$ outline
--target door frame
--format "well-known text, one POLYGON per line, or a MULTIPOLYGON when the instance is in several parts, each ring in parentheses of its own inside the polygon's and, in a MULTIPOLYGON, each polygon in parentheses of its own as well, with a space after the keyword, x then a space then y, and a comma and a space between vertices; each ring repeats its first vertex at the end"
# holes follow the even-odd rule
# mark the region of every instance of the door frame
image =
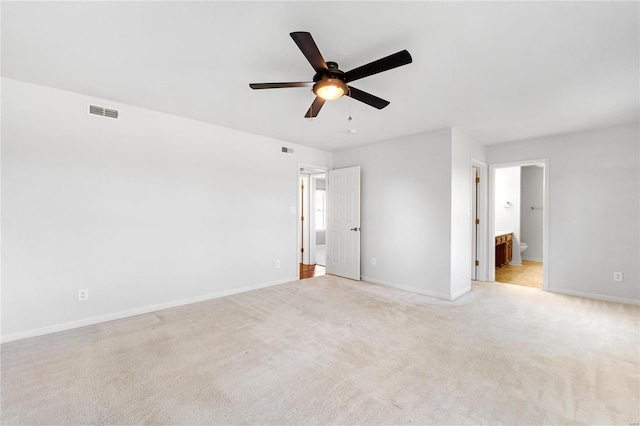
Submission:
MULTIPOLYGON (((307 175, 327 173, 329 169, 327 166, 316 165, 307 163, 298 162, 296 177, 296 203, 295 234, 295 256, 296 274, 298 281, 300 278, 300 267, 299 267, 301 256, 299 244, 301 235, 300 219, 302 212, 299 211, 300 201, 301 203, 300 178, 301 175, 307 175), (313 173, 309 173, 309 171, 313 171, 313 173)), ((305 221, 305 225, 309 226, 309 235, 311 235, 311 228, 310 226, 312 221, 311 217, 315 218, 310 212, 309 216, 305 221)), ((309 210, 311 212, 311 209, 314 197, 308 196, 309 210)), ((310 251, 315 250, 315 246, 310 246, 310 251)), ((309 193, 311 193, 311 184, 309 183, 309 193)), ((309 253, 310 259, 312 258, 311 253, 309 253)), ((310 177, 309 182, 313 181, 310 177)), ((313 257, 315 261, 315 255, 313 257)))
POLYGON ((311 238, 311 221, 309 212, 311 211, 310 189, 311 175, 301 171, 299 174, 299 198, 298 207, 302 209, 298 212, 299 228, 299 238, 298 251, 300 254, 300 259, 299 263, 304 264, 310 264, 311 250, 310 238, 311 238), (304 221, 300 220, 304 216, 304 221), (302 236, 302 241, 300 241, 300 236, 302 236), (307 259, 308 263, 303 262, 307 259))
POLYGON ((495 173, 496 169, 538 165, 543 165, 543 238, 543 291, 548 291, 549 287, 549 271, 550 267, 549 260, 549 221, 551 205, 549 201, 550 173, 550 162, 549 158, 535 159, 493 164, 489 165, 489 203, 488 234, 485 247, 489 255, 487 263, 489 281, 495 281, 495 193, 495 173))
MULTIPOLYGON (((478 187, 477 202, 477 217, 480 221, 476 243, 477 258, 479 262, 477 272, 476 281, 490 281, 488 273, 488 266, 487 244, 485 244, 489 231, 488 223, 489 223, 487 208, 488 204, 488 164, 484 162, 471 158, 471 170, 478 167, 479 171, 480 183, 478 187)), ((473 205, 470 210, 473 211, 473 205)), ((472 243, 473 238, 470 236, 472 243)))

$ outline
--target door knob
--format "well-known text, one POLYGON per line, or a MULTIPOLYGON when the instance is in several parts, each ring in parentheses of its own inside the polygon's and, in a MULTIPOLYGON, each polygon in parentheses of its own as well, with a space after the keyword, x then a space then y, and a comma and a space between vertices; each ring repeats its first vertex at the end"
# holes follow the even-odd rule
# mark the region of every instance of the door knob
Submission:
POLYGON ((360 228, 356 227, 354 228, 349 229, 352 231, 356 231, 356 232, 360 230, 360 228))

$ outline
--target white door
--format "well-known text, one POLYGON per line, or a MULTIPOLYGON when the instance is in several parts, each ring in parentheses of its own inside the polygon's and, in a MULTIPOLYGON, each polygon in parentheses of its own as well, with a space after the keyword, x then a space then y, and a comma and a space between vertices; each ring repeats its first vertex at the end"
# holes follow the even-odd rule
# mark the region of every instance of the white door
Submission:
POLYGON ((329 171, 327 182, 328 195, 327 204, 327 226, 326 245, 327 249, 326 272, 332 274, 360 281, 360 166, 347 168, 329 171))

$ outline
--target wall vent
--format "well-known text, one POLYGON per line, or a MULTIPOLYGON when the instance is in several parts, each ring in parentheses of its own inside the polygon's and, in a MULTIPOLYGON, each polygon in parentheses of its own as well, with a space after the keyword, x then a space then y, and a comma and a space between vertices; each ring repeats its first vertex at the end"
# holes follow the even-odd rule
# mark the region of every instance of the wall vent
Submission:
POLYGON ((119 115, 119 114, 118 110, 111 109, 94 105, 89 105, 89 113, 91 114, 98 115, 110 118, 113 118, 117 119, 119 115))
POLYGON ((294 152, 295 151, 291 148, 286 147, 282 147, 282 152, 284 153, 293 154, 294 152))

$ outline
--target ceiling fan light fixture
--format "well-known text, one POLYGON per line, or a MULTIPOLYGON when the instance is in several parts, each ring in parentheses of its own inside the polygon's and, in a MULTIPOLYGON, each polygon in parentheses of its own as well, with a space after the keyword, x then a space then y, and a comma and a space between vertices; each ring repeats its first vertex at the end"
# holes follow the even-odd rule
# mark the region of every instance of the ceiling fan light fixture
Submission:
POLYGON ((346 83, 341 80, 333 78, 327 78, 319 81, 314 84, 313 88, 313 92, 318 96, 326 100, 333 100, 337 99, 346 94, 348 89, 346 83))
MULTIPOLYGON (((259 83, 252 83, 248 85, 253 89, 266 89, 300 87, 307 87, 312 86, 312 91, 316 96, 304 117, 310 119, 315 118, 327 100, 335 100, 345 95, 379 110, 389 105, 388 101, 356 88, 350 85, 353 81, 412 63, 412 58, 407 50, 403 50, 345 72, 341 70, 336 62, 325 61, 310 33, 302 31, 290 32, 290 35, 314 70, 313 81, 305 82, 259 83)), ((348 121, 352 119, 349 113, 348 121)))

